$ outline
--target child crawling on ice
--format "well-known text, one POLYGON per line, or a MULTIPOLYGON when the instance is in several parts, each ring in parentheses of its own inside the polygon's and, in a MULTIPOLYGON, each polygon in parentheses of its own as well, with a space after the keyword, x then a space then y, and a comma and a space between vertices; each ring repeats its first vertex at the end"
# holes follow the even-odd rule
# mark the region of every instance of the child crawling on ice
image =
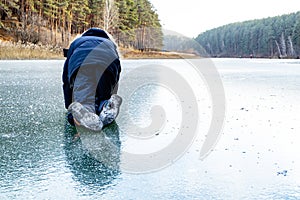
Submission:
POLYGON ((98 28, 91 28, 85 32, 78 38, 72 42, 67 53, 67 58, 64 64, 63 75, 63 87, 65 104, 65 108, 68 109, 68 120, 70 124, 75 125, 82 126, 90 130, 97 131, 101 130, 103 126, 112 123, 119 113, 119 108, 122 102, 121 97, 117 95, 118 83, 121 70, 121 67, 116 45, 108 33, 98 28))

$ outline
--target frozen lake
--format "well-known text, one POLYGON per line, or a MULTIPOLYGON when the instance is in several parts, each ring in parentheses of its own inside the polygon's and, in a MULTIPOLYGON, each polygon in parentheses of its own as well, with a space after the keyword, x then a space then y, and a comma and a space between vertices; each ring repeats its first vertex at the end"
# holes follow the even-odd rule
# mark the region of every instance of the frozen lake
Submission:
POLYGON ((188 68, 190 64, 182 60, 122 60, 123 70, 121 76, 125 77, 139 67, 156 65, 174 69, 188 83, 196 98, 199 121, 193 142, 176 160, 163 164, 150 172, 142 171, 134 171, 124 166, 125 154, 136 155, 144 155, 159 151, 163 147, 168 147, 176 137, 185 111, 182 107, 183 102, 178 99, 171 87, 163 87, 154 83, 142 85, 136 84, 145 81, 151 76, 153 80, 162 81, 159 72, 132 75, 131 79, 120 80, 119 95, 130 97, 116 122, 103 130, 110 139, 116 148, 113 152, 107 151, 116 162, 118 166, 112 169, 86 153, 84 142, 89 139, 73 141, 73 135, 76 130, 66 124, 61 79, 63 61, 0 61, 0 199, 300 199, 300 60, 238 59, 212 59, 220 75, 224 87, 226 115, 220 137, 213 151, 203 160, 199 159, 200 151, 210 125, 212 114, 212 101, 205 81, 188 68), (162 128, 156 132, 154 137, 142 138, 139 134, 133 135, 128 134, 133 120, 137 126, 145 127, 151 123, 150 109, 159 104, 164 110, 165 121, 162 128))

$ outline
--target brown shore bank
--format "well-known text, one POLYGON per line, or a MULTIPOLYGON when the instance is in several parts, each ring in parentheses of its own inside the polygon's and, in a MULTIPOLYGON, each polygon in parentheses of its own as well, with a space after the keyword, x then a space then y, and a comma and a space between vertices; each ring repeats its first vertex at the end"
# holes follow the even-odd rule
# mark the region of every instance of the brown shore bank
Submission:
POLYGON ((59 48, 52 47, 50 46, 44 46, 32 44, 21 44, 20 42, 16 43, 12 43, 14 42, 0 40, 0 60, 13 60, 32 59, 30 60, 37 59, 63 59, 63 57, 61 51, 63 51, 59 48))
MULTIPOLYGON (((31 60, 36 59, 65 59, 63 56, 63 51, 61 47, 55 47, 42 45, 28 44, 15 43, 8 41, 0 40, 0 60, 23 60, 27 59, 31 60)), ((142 51, 131 49, 121 48, 119 49, 122 59, 171 59, 192 58, 196 58, 197 56, 193 54, 179 53, 175 52, 153 51, 142 51)))

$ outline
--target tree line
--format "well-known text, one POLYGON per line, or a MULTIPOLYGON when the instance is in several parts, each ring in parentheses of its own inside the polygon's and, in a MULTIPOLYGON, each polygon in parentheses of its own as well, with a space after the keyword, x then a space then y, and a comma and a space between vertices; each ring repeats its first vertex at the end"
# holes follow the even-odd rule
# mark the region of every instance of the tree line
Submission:
POLYGON ((299 57, 300 53, 300 12, 257 20, 234 23, 219 27, 205 32, 199 35, 196 39, 209 55, 216 57, 265 57, 294 58, 299 57))
POLYGON ((67 46, 72 39, 74 35, 79 34, 91 27, 98 27, 104 29, 114 36, 115 40, 120 46, 136 48, 141 50, 154 49, 158 49, 162 47, 163 35, 161 25, 156 11, 151 3, 147 0, 37 0, 1 0, 0 5, 0 30, 14 38, 15 41, 21 41, 22 43, 47 44, 55 46, 67 46))

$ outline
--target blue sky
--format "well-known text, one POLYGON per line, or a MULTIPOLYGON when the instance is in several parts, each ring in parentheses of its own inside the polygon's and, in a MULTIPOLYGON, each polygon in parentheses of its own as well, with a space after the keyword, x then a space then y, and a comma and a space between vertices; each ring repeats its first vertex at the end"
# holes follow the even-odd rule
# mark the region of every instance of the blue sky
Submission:
POLYGON ((250 1, 240 0, 150 0, 159 14, 161 22, 164 28, 177 32, 190 37, 195 37, 200 33, 213 28, 230 23, 235 22, 268 17, 291 13, 292 12, 300 11, 300 0, 254 0, 250 1))

